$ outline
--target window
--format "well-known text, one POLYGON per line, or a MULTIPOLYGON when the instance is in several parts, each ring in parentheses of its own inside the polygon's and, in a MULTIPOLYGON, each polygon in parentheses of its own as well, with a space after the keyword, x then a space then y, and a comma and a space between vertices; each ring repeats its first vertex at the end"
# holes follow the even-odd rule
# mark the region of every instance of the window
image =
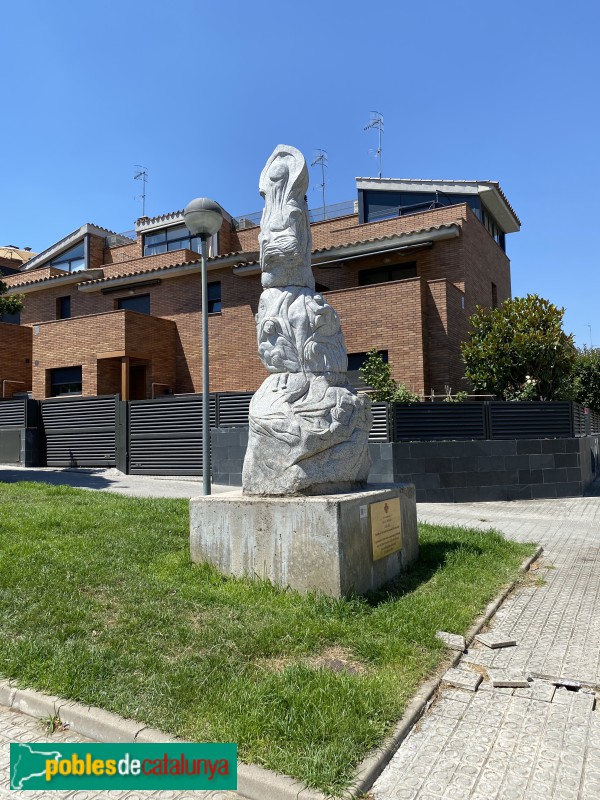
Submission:
POLYGON ((85 250, 84 241, 55 257, 52 261, 48 262, 45 266, 57 268, 71 273, 86 269, 85 254, 85 250))
POLYGON ((150 297, 149 293, 144 295, 137 295, 119 298, 117 299, 116 304, 117 309, 122 310, 128 310, 150 315, 150 297))
POLYGON ((67 319, 71 317, 71 296, 65 296, 57 298, 56 303, 56 319, 67 319))
POLYGON ((497 288, 496 284, 492 283, 491 285, 492 295, 492 308, 494 309, 498 307, 498 301, 497 288))
POLYGON ((364 286, 417 277, 417 261, 412 261, 400 264, 359 271, 358 276, 359 286, 364 286))
MULTIPOLYGON (((364 364, 367 358, 367 352, 361 352, 359 353, 348 353, 348 368, 347 375, 350 385, 356 388, 366 388, 365 382, 359 370, 364 364)), ((378 351, 384 363, 388 363, 388 350, 381 350, 383 351, 378 351)))
POLYGON ((184 224, 160 230, 154 233, 149 233, 144 235, 144 247, 143 252, 144 256, 154 255, 169 252, 180 249, 188 249, 198 253, 200 252, 200 238, 191 236, 189 231, 184 224))
POLYGON ((490 214, 484 206, 482 212, 482 222, 490 234, 501 248, 505 251, 505 233, 500 228, 491 214, 490 214))
POLYGON ((82 393, 82 366, 74 366, 72 367, 60 368, 50 370, 50 392, 51 396, 74 395, 82 393))
POLYGON ((20 312, 16 312, 11 314, 8 313, 0 314, 0 322, 11 324, 20 325, 20 312))
POLYGON ((221 311, 221 283, 219 282, 208 283, 207 290, 208 288, 208 313, 215 313, 221 311))

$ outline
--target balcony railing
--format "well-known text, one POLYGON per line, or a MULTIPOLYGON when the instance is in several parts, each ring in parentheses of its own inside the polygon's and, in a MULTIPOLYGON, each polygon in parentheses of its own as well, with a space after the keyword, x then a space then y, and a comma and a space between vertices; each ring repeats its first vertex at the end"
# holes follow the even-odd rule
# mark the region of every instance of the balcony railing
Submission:
MULTIPOLYGON (((309 210, 310 221, 313 223, 358 213, 357 201, 351 200, 319 207, 309 210)), ((234 226, 238 229, 243 229, 258 226, 260 223, 262 211, 258 211, 243 215, 233 218, 234 226)))

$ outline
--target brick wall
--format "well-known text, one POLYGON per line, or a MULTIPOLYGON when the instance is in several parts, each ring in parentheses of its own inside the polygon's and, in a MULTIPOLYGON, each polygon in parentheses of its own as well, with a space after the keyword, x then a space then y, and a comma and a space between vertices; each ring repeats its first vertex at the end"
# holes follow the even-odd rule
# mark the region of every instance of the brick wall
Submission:
POLYGON ((492 282, 497 285, 498 304, 511 297, 510 260, 469 208, 462 230, 462 257, 465 274, 465 309, 468 317, 474 313, 476 304, 488 307, 492 305, 492 282))
POLYGON ((37 400, 49 396, 49 369, 82 365, 82 395, 87 396, 113 392, 116 372, 114 364, 106 366, 106 359, 97 356, 115 351, 128 353, 148 360, 149 366, 147 377, 148 384, 154 381, 174 385, 174 356, 176 329, 172 322, 129 311, 116 311, 111 313, 90 315, 73 319, 43 323, 33 328, 33 395, 37 400))
POLYGON ((88 245, 89 249, 88 256, 88 268, 93 269, 102 267, 104 261, 105 243, 105 237, 93 234, 89 234, 88 245))
POLYGON ((31 390, 32 372, 32 329, 25 327, 0 322, 0 340, 2 344, 0 348, 0 397, 10 398, 16 392, 27 391, 31 390), (21 383, 11 383, 7 381, 17 381, 21 383))
POLYGON ((324 296, 338 313, 349 353, 366 351, 374 346, 378 349, 386 349, 396 379, 406 384, 412 390, 422 394, 425 388, 425 375, 423 331, 423 305, 422 282, 418 278, 371 286, 329 292, 324 296))

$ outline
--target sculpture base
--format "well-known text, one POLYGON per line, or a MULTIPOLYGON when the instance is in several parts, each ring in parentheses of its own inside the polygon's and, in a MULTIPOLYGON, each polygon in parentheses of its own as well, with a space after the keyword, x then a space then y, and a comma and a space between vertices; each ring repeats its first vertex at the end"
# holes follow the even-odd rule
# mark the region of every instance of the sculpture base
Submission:
POLYGON ((314 590, 335 597, 367 593, 394 579, 418 558, 418 543, 415 492, 413 484, 392 484, 344 494, 280 498, 245 496, 240 493, 193 498, 190 502, 190 546, 192 562, 209 562, 224 574, 238 577, 249 576, 266 579, 282 587, 289 587, 304 594, 314 590), (399 497, 402 534, 401 549, 373 558, 373 539, 378 537, 378 517, 370 506, 392 500, 399 497))

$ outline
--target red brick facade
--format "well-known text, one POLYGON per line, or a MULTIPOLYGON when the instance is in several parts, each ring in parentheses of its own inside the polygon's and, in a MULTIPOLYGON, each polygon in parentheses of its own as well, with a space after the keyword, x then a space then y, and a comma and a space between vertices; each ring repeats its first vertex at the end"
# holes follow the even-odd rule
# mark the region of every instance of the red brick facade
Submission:
POLYGON ((15 392, 31 391, 32 385, 32 364, 31 360, 32 338, 32 328, 14 325, 0 322, 0 375, 2 398, 11 398, 15 392))
MULTIPOLYGON (((508 258, 467 205, 459 204, 411 215, 359 225, 357 214, 312 224, 313 245, 318 261, 328 260, 327 249, 374 241, 370 253, 313 269, 324 295, 339 314, 349 353, 362 353, 373 347, 387 351, 394 377, 420 394, 465 388, 459 346, 466 336, 467 319, 477 305, 492 305, 492 283, 498 304, 510 296, 510 270, 508 258), (416 278, 359 287, 360 270, 416 262, 416 278), (422 243, 406 251, 386 252, 390 237, 418 232, 422 243)), ((89 234, 89 267, 103 271, 92 276, 83 271, 60 283, 61 271, 45 267, 6 278, 6 284, 26 292, 20 327, 2 325, 3 341, 30 335, 33 327, 33 395, 37 398, 48 397, 50 369, 82 365, 83 395, 122 392, 126 368, 122 359, 129 358, 129 367, 143 367, 146 396, 152 395, 152 384, 160 384, 174 393, 201 392, 201 333, 199 261, 196 252, 184 250, 143 257, 141 233, 137 242, 108 249, 102 236, 89 234), (150 295, 150 316, 116 310, 118 298, 150 295), (71 319, 57 320, 59 297, 71 297, 71 319), (139 286, 126 276, 146 275, 153 285, 139 286), (84 284, 98 275, 101 282, 84 284)), ((267 376, 256 350, 255 316, 261 291, 258 267, 236 273, 236 266, 253 261, 258 247, 258 227, 237 231, 226 221, 220 233, 219 258, 209 260, 208 281, 221 283, 221 311, 210 315, 211 391, 255 390, 267 376)), ((11 344, 0 366, 0 379, 16 373, 20 350, 11 344)), ((138 368, 133 389, 136 394, 142 392, 138 368)), ((343 251, 336 250, 332 257, 343 258, 343 251)))

